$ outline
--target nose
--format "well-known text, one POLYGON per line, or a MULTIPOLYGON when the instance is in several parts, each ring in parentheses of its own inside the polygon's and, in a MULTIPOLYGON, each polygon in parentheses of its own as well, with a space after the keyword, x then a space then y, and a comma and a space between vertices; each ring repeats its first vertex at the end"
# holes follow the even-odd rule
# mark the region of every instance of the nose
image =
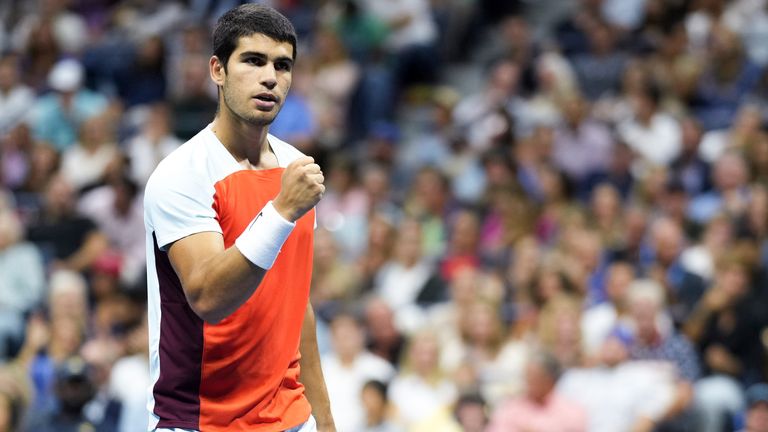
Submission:
POLYGON ((272 63, 268 63, 263 69, 263 73, 261 79, 261 84, 270 90, 274 89, 277 84, 276 73, 275 67, 272 63))

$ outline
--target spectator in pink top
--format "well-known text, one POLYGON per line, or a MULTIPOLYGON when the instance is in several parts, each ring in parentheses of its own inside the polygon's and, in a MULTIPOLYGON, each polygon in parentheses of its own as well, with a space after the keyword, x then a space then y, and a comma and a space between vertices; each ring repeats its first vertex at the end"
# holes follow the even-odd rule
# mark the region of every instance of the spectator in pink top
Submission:
POLYGON ((587 420, 585 409, 578 404, 562 397, 555 393, 554 389, 560 375, 561 369, 559 362, 550 354, 542 352, 532 356, 527 366, 525 379, 527 388, 524 394, 499 405, 493 413, 487 432, 525 432, 529 431, 546 432, 586 432, 587 420))

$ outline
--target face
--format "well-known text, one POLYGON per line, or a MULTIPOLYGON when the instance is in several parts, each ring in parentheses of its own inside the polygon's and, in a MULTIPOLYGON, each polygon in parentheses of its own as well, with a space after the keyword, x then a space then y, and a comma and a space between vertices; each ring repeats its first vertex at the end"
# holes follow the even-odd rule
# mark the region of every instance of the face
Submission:
POLYGON ((526 367, 526 373, 525 377, 528 396, 532 399, 537 400, 543 400, 553 389, 555 382, 546 370, 540 365, 533 362, 526 367))
POLYGON ((362 391, 361 400, 365 408, 366 412, 371 413, 378 414, 383 412, 386 406, 386 402, 379 391, 372 387, 364 387, 362 391))
POLYGON ((650 300, 643 299, 635 301, 635 303, 631 305, 631 315, 637 329, 637 335, 639 339, 646 342, 653 340, 656 334, 656 320, 658 312, 658 307, 650 300))
POLYGON ((331 323, 332 340, 333 346, 340 356, 347 357, 354 357, 363 349, 364 341, 364 337, 362 330, 352 317, 345 316, 339 316, 331 323))
POLYGON ((287 42, 279 42, 262 34, 253 34, 239 38, 236 49, 232 52, 225 71, 218 58, 212 57, 210 61, 210 71, 212 80, 220 87, 221 110, 228 113, 240 121, 255 126, 265 126, 271 124, 285 101, 292 82, 293 57, 293 46, 287 42))
POLYGON ((614 264, 609 270, 607 275, 606 288, 607 295, 614 304, 623 303, 627 288, 634 278, 633 268, 628 265, 620 264, 614 264))
POLYGON ((438 365, 439 353, 439 347, 438 342, 433 335, 427 333, 414 336, 413 344, 411 348, 410 357, 414 369, 418 374, 426 375, 435 370, 438 365))
POLYGON ((751 432, 768 432, 768 403, 760 402, 749 408, 746 418, 747 430, 751 432))

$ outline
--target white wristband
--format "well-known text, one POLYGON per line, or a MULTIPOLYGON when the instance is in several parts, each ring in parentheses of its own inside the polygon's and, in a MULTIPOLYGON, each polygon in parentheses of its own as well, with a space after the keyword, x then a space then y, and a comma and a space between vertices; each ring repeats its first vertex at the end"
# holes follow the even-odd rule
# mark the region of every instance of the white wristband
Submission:
POLYGON ((284 219, 273 206, 270 200, 239 237, 235 240, 235 245, 244 256, 254 264, 266 270, 272 267, 283 244, 294 228, 295 224, 284 219))

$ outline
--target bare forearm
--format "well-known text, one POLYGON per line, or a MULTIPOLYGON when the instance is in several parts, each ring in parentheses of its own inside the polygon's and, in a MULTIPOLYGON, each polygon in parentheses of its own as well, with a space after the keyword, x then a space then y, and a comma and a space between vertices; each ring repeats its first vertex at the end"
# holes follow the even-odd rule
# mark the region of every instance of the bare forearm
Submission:
POLYGON ((169 257, 184 289, 188 302, 197 315, 207 322, 216 323, 232 313, 250 297, 259 285, 266 271, 247 260, 234 245, 225 251, 221 235, 217 233, 201 233, 192 238, 180 239, 169 248, 169 257))
POLYGON ((335 432, 335 425, 331 414, 330 403, 321 367, 319 351, 317 345, 315 320, 312 306, 308 305, 303 325, 300 346, 301 357, 300 361, 301 373, 301 380, 305 387, 305 394, 312 407, 312 412, 318 424, 318 431, 327 432, 335 432))
POLYGON ((82 271, 88 268, 95 260, 102 253, 108 248, 108 241, 104 234, 99 232, 95 232, 88 235, 84 243, 78 250, 63 261, 64 266, 69 269, 76 271, 82 271))
POLYGON ((692 312, 684 326, 683 329, 684 334, 694 343, 698 343, 701 339, 703 335, 707 321, 711 318, 712 312, 706 305, 701 304, 692 312))
MULTIPOLYGON (((208 263, 198 270, 199 286, 198 294, 194 301, 197 307, 208 315, 208 321, 217 322, 234 312, 238 308, 250 298, 261 282, 267 271, 251 263, 240 253, 236 247, 231 248, 216 256, 211 258, 208 263)), ((193 299, 189 299, 191 303, 193 299)))

